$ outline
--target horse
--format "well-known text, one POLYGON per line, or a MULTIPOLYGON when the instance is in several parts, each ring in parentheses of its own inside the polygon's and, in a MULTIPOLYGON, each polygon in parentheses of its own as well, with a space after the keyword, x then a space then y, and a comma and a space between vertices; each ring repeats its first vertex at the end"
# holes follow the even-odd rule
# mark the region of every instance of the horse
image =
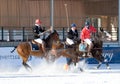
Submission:
MULTIPOLYGON (((42 48, 40 44, 39 47, 40 49, 37 51, 33 51, 31 48, 31 44, 32 40, 31 42, 22 42, 15 47, 14 48, 11 52, 11 53, 14 52, 15 48, 17 51, 17 52, 21 58, 23 62, 22 63, 24 67, 28 70, 30 69, 31 70, 33 69, 25 62, 27 62, 29 57, 31 56, 44 57, 47 59, 47 55, 46 57, 45 54, 42 50, 42 48)), ((58 41, 59 41, 59 35, 55 29, 45 40, 44 38, 44 41, 46 45, 46 51, 48 52, 52 47, 53 41, 54 43, 58 41)))
MULTIPOLYGON (((61 56, 68 58, 69 58, 69 61, 67 61, 67 65, 71 65, 69 64, 74 63, 74 65, 79 62, 81 58, 89 58, 89 56, 85 55, 87 56, 83 56, 84 52, 79 51, 79 47, 78 47, 81 41, 79 39, 76 44, 69 48, 65 48, 65 43, 64 42, 60 42, 56 44, 55 43, 52 47, 51 53, 54 57, 55 56, 56 59, 60 57, 61 56)), ((98 69, 104 61, 104 57, 102 55, 103 51, 102 53, 103 40, 105 36, 106 37, 104 32, 103 31, 99 31, 95 33, 92 38, 93 38, 93 45, 94 45, 91 51, 92 55, 92 57, 96 59, 98 61, 98 65, 97 65, 96 69, 98 69)), ((106 62, 107 69, 108 67, 109 69, 109 64, 106 62)), ((84 71, 82 70, 84 69, 80 68, 81 71, 84 71)))

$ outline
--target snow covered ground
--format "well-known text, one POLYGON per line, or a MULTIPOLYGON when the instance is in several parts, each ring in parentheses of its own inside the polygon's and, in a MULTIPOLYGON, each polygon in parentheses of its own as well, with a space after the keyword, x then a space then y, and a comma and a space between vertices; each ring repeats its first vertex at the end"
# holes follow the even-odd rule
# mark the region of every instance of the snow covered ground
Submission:
POLYGON ((65 71, 63 68, 64 63, 65 65, 65 59, 63 59, 58 61, 53 64, 48 64, 44 62, 42 62, 38 65, 33 64, 33 61, 28 63, 32 66, 33 70, 34 71, 30 72, 26 71, 22 66, 18 68, 14 68, 9 70, 5 70, 7 69, 2 67, 2 70, 0 70, 0 84, 120 84, 120 64, 110 64, 111 69, 110 70, 106 69, 106 67, 103 63, 102 67, 99 68, 101 69, 96 70, 92 68, 96 66, 96 64, 84 64, 84 62, 81 62, 80 65, 84 66, 85 71, 84 72, 80 72, 76 67, 70 69, 72 70, 68 71, 65 71), (60 62, 64 60, 64 62, 60 62))

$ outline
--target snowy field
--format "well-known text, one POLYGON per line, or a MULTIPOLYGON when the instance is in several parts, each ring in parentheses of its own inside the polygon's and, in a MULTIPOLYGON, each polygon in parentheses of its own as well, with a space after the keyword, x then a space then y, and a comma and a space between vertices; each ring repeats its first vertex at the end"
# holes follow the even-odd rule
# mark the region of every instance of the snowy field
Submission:
POLYGON ((10 47, 11 48, 6 47, 8 48, 0 48, 0 50, 2 53, 0 55, 0 84, 120 84, 120 64, 110 64, 111 69, 110 70, 106 69, 106 67, 104 63, 98 70, 92 69, 97 65, 95 64, 85 64, 84 61, 80 62, 78 66, 79 67, 75 67, 71 66, 71 68, 69 71, 65 71, 63 68, 64 64, 66 63, 66 59, 62 57, 57 60, 56 61, 54 64, 48 64, 42 59, 41 61, 41 58, 37 58, 33 57, 29 59, 28 63, 32 68, 33 69, 32 72, 28 72, 22 65, 22 61, 19 57, 16 52, 12 53, 10 53, 10 50, 14 49, 10 47), (80 66, 84 68, 84 72, 80 72, 79 69, 80 66))
MULTIPOLYGON (((65 60, 64 58, 60 58, 53 64, 48 64, 43 61, 39 62, 41 63, 36 65, 34 61, 29 61, 29 64, 32 66, 33 70, 34 71, 30 72, 26 71, 24 67, 20 66, 16 68, 14 67, 10 68, 11 66, 6 65, 7 67, 0 66, 1 67, 0 72, 0 84, 120 84, 120 64, 110 64, 111 69, 109 70, 105 68, 107 67, 103 64, 98 70, 93 69, 93 67, 97 66, 94 64, 84 64, 84 62, 82 62, 78 65, 81 66, 85 65, 84 66, 84 72, 80 72, 78 68, 79 67, 71 67, 71 70, 69 71, 65 71, 63 68, 64 63, 65 65, 65 60), (61 62, 62 61, 64 62, 61 62)), ((36 64, 39 60, 37 62, 36 58, 36 64)))

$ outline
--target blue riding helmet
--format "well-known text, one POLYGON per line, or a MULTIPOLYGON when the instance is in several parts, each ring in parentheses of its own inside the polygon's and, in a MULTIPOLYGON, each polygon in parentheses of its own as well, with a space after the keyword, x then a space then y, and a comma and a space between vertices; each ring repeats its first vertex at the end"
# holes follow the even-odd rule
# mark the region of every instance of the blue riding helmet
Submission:
POLYGON ((76 27, 76 24, 72 23, 74 24, 71 24, 71 27, 76 27))
POLYGON ((90 26, 90 24, 87 20, 85 23, 85 26, 90 26))

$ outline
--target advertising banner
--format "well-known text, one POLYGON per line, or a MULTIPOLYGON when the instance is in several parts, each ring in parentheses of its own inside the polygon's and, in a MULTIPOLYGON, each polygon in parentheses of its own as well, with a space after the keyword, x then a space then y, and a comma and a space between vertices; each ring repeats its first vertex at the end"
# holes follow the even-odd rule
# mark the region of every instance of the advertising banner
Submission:
MULTIPOLYGON (((0 68, 3 67, 9 67, 7 68, 14 67, 18 67, 22 66, 22 58, 21 60, 17 53, 15 49, 15 52, 11 53, 11 49, 12 51, 14 47, 0 47, 0 53, 1 51, 0 56, 0 68)), ((103 55, 105 59, 104 62, 115 63, 120 63, 120 47, 104 47, 103 50, 103 55)), ((41 60, 42 59, 34 56, 30 56, 29 60, 27 61, 30 62, 34 65, 37 63, 35 62, 40 62, 41 60)), ((97 59, 91 58, 86 59, 88 60, 88 63, 99 63, 95 60, 97 59)))
MULTIPOLYGON (((102 54, 105 59, 104 58, 104 62, 115 63, 120 63, 120 47, 103 47, 103 53, 102 54)), ((98 63, 96 59, 92 58, 90 58, 89 60, 88 58, 88 63, 98 63)))

